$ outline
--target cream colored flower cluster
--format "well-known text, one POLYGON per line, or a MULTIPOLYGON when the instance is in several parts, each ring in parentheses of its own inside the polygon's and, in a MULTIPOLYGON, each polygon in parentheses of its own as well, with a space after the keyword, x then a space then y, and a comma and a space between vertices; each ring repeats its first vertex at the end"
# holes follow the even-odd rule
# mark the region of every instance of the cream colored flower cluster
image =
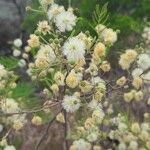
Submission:
POLYGON ((10 71, 6 70, 6 68, 2 65, 0 63, 0 93, 4 94, 3 93, 7 90, 5 89, 14 89, 16 87, 16 83, 15 82, 17 77, 14 75, 13 71, 10 71))
POLYGON ((1 121, 7 125, 11 125, 10 124, 17 130, 21 129, 22 128, 24 123, 25 123, 25 115, 21 115, 17 114, 12 116, 10 115, 14 113, 18 113, 22 110, 19 107, 18 103, 13 99, 7 97, 11 97, 11 93, 14 88, 16 88, 17 84, 16 83, 17 75, 16 77, 12 71, 5 70, 7 69, 2 65, 0 65, 0 86, 1 84, 0 91, 1 95, 0 96, 0 107, 2 114, 4 114, 2 118, 1 116, 1 121))
POLYGON ((18 130, 22 129, 24 124, 26 123, 26 118, 25 120, 26 114, 19 114, 21 113, 21 109, 20 109, 18 104, 15 100, 10 98, 5 98, 7 99, 2 99, 1 102, 0 107, 4 116, 2 119, 2 122, 8 125, 12 125, 14 129, 18 130))
POLYGON ((150 47, 150 26, 148 26, 144 27, 144 29, 142 35, 144 42, 145 43, 147 48, 149 49, 150 47))
MULTIPOLYGON (((21 111, 22 111, 20 107, 18 102, 12 98, 11 99, 13 90, 17 87, 16 81, 18 78, 14 73, 13 71, 8 71, 4 66, 0 64, 0 113, 0 133, 4 134, 6 129, 6 128, 10 127, 12 131, 12 129, 14 129, 18 131, 18 130, 22 129, 24 125, 26 122, 26 114, 22 114, 21 111)), ((6 137, 7 137, 7 133, 6 132, 6 136, 2 137, 2 139, 0 142, 0 148, 6 150, 15 150, 15 147, 12 145, 8 145, 6 137)), ((19 41, 15 41, 16 43, 19 41)))
POLYGON ((136 122, 129 122, 128 118, 120 114, 119 113, 117 117, 112 119, 111 121, 115 129, 115 127, 118 127, 114 130, 112 130, 109 132, 109 136, 111 140, 117 140, 119 143, 117 147, 118 150, 135 150, 139 149, 142 150, 146 149, 150 149, 150 139, 149 141, 150 135, 150 125, 149 121, 145 118, 145 121, 141 123, 136 122))
MULTIPOLYGON (((145 91, 149 90, 145 85, 146 80, 145 76, 149 76, 149 69, 150 65, 149 60, 149 55, 138 50, 140 49, 128 49, 120 56, 119 63, 121 70, 119 75, 116 73, 119 68, 111 72, 112 68, 107 57, 112 45, 117 41, 117 32, 107 26, 100 24, 93 26, 93 28, 97 34, 95 38, 89 31, 85 32, 81 31, 77 32, 75 27, 78 20, 77 16, 75 16, 73 8, 69 8, 65 10, 64 6, 60 6, 52 1, 43 0, 41 3, 45 13, 47 14, 47 20, 40 21, 37 25, 36 31, 30 35, 27 46, 25 48, 25 53, 32 54, 31 63, 28 58, 26 61, 28 66, 27 72, 31 79, 40 85, 41 85, 43 94, 45 100, 41 111, 45 111, 46 116, 51 110, 52 105, 58 113, 54 117, 56 121, 65 125, 65 137, 66 142, 68 139, 73 141, 70 146, 70 150, 95 150, 108 149, 131 150, 142 150, 150 148, 149 133, 150 129, 148 119, 150 119, 148 111, 147 112, 150 102, 149 97, 145 91), (144 112, 140 112, 140 106, 145 108, 144 112)), ((40 116, 35 115, 32 119, 32 124, 39 126, 44 122, 40 116)), ((15 104, 14 104, 13 108, 17 108, 15 104)))

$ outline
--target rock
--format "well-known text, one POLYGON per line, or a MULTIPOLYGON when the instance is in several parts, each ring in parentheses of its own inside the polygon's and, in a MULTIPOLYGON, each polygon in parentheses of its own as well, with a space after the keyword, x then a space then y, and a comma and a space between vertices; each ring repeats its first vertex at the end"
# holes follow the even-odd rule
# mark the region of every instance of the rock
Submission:
POLYGON ((9 46, 8 42, 20 36, 21 28, 21 23, 23 19, 24 15, 25 9, 26 0, 0 0, 0 54, 5 54, 10 52, 10 44, 9 46))

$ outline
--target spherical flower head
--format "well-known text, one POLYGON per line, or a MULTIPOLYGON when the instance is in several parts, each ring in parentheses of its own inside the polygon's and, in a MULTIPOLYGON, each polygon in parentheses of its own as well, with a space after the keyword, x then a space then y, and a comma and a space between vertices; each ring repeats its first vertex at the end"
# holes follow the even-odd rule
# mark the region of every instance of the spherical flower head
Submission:
POLYGON ((2 138, 2 140, 0 142, 0 146, 4 147, 8 145, 7 140, 6 138, 2 138))
POLYGON ((100 57, 105 56, 106 47, 105 46, 103 43, 99 42, 96 46, 94 50, 94 54, 100 57))
POLYGON ((144 95, 142 91, 137 91, 139 92, 136 92, 134 96, 136 101, 141 101, 143 99, 144 95))
POLYGON ((111 68, 110 63, 107 61, 103 61, 101 65, 100 64, 100 68, 101 68, 103 72, 109 72, 111 68))
POLYGON ((66 11, 65 10, 63 6, 60 6, 54 3, 54 4, 51 5, 48 11, 48 16, 49 20, 55 20, 56 16, 62 12, 66 11))
POLYGON ((91 85, 88 81, 84 80, 80 82, 79 87, 81 90, 81 92, 86 93, 90 92, 92 90, 93 86, 91 86, 91 85))
POLYGON ((87 137, 87 140, 90 142, 95 142, 98 138, 98 132, 94 132, 90 133, 87 137))
POLYGON ((104 118, 105 114, 102 109, 96 109, 98 110, 94 110, 92 114, 92 118, 96 121, 95 122, 99 124, 102 123, 102 122, 104 118))
POLYGON ((87 50, 91 48, 92 44, 92 39, 93 41, 92 37, 88 36, 82 32, 80 32, 77 36, 79 39, 83 41, 85 45, 87 50))
POLYGON ((140 128, 139 123, 136 122, 132 124, 131 127, 131 131, 136 134, 138 134, 139 133, 141 129, 140 128))
POLYGON ((140 67, 144 70, 148 70, 146 69, 150 68, 150 56, 147 54, 141 54, 140 56, 139 54, 138 61, 137 62, 140 67))
POLYGON ((132 99, 133 101, 134 96, 132 92, 128 92, 130 93, 124 93, 124 100, 127 102, 131 102, 132 99))
POLYGON ((42 118, 38 116, 34 116, 31 121, 32 123, 33 124, 37 126, 41 125, 42 123, 42 118))
POLYGON ((85 129, 89 129, 95 126, 95 122, 94 118, 87 118, 84 124, 85 129))
POLYGON ((8 145, 2 150, 16 150, 16 148, 12 145, 8 145))
POLYGON ((132 72, 132 77, 135 78, 140 76, 143 72, 144 71, 140 68, 135 68, 132 72))
POLYGON ((117 80, 116 83, 118 86, 124 86, 127 80, 125 76, 123 76, 117 80))
POLYGON ((7 76, 7 72, 8 73, 4 66, 0 64, 0 79, 7 76))
POLYGON ((88 107, 93 111, 98 109, 102 109, 102 105, 97 101, 94 99, 88 104, 88 107))
POLYGON ((77 131, 77 135, 81 136, 80 137, 85 135, 86 133, 86 132, 85 128, 81 126, 77 126, 76 131, 77 131))
POLYGON ((38 24, 37 32, 38 30, 39 32, 44 34, 45 35, 49 32, 51 28, 48 23, 47 21, 40 21, 38 24))
POLYGON ((100 146, 98 145, 94 145, 93 148, 93 150, 102 150, 100 146))
POLYGON ((119 62, 119 64, 123 70, 125 70, 129 69, 131 64, 134 62, 137 57, 137 52, 135 50, 129 49, 127 50, 126 50, 124 54, 121 55, 119 62))
POLYGON ((93 86, 96 86, 96 89, 103 93, 104 92, 106 91, 106 85, 105 81, 98 76, 97 77, 93 77, 91 78, 91 82, 93 86))
POLYGON ((76 24, 76 18, 77 18, 72 12, 68 11, 64 11, 62 12, 56 16, 56 20, 55 21, 56 25, 60 32, 71 31, 76 24))
POLYGON ((90 63, 90 65, 88 69, 87 68, 86 72, 91 74, 92 76, 96 76, 98 73, 98 68, 96 64, 94 63, 90 63))
POLYGON ((129 144, 128 149, 131 150, 137 150, 138 149, 138 145, 137 141, 131 141, 129 144))
POLYGON ((42 45, 36 56, 35 64, 36 66, 37 67, 41 69, 47 68, 55 61, 56 57, 56 56, 52 48, 48 45, 44 45, 43 47, 42 45))
POLYGON ((74 71, 69 72, 71 73, 66 77, 66 83, 68 87, 72 88, 76 88, 78 86, 79 82, 77 75, 74 71))
POLYGON ((39 47, 40 44, 39 37, 34 34, 31 34, 30 37, 31 38, 27 41, 29 46, 32 48, 36 48, 39 47))
POLYGON ((20 109, 17 102, 16 103, 14 99, 6 98, 8 99, 3 100, 1 104, 1 108, 3 112, 8 113, 13 113, 21 111, 20 110, 20 109))
POLYGON ((54 77, 54 81, 59 85, 64 86, 64 82, 65 78, 64 74, 63 74, 59 71, 55 73, 54 77))
POLYGON ((73 142, 73 147, 74 145, 75 150, 90 150, 91 148, 91 144, 87 142, 83 139, 78 139, 80 140, 77 140, 73 142))
POLYGON ((137 58, 137 52, 135 50, 129 49, 127 51, 126 49, 126 54, 128 58, 129 61, 132 62, 137 58))
POLYGON ((54 92, 52 93, 57 94, 59 92, 59 88, 57 84, 54 84, 49 88, 54 92))
POLYGON ((106 89, 106 85, 105 82, 100 82, 97 87, 97 91, 98 90, 103 93, 105 93, 106 89))
POLYGON ((149 132, 148 131, 144 131, 144 130, 140 132, 139 138, 143 141, 147 141, 149 138, 149 132))
POLYGON ((132 82, 132 84, 137 90, 142 87, 143 83, 143 82, 142 78, 138 77, 135 77, 132 82))
POLYGON ((97 33, 100 35, 105 28, 106 30, 106 26, 101 24, 97 25, 95 29, 96 29, 97 33))
POLYGON ((15 45, 13 46, 20 48, 22 45, 22 40, 20 39, 15 39, 13 44, 15 45))
POLYGON ((62 102, 62 105, 64 109, 68 112, 72 113, 79 109, 81 105, 81 102, 79 98, 74 95, 72 96, 65 95, 67 96, 64 96, 64 98, 62 102))
POLYGON ((106 29, 108 28, 104 29, 102 32, 102 36, 101 34, 103 40, 105 44, 112 45, 117 41, 117 33, 111 29, 106 29))
POLYGON ((118 150, 126 150, 126 144, 124 143, 120 143, 118 146, 118 150))
POLYGON ((60 113, 56 116, 56 120, 61 123, 65 123, 65 119, 63 114, 61 113, 60 113))
POLYGON ((23 124, 21 120, 17 119, 18 120, 15 120, 13 124, 13 128, 18 131, 19 129, 20 131, 23 127, 23 124))
POLYGON ((26 66, 26 61, 24 59, 20 59, 18 63, 18 66, 22 68, 26 66))
POLYGON ((141 129, 144 131, 149 131, 150 127, 150 124, 147 122, 143 122, 141 125, 141 129))
POLYGON ((128 127, 127 126, 125 123, 121 122, 118 124, 118 129, 121 131, 126 131, 128 127))
POLYGON ((79 40, 77 37, 73 37, 71 38, 67 41, 65 43, 62 49, 64 54, 67 58, 69 62, 75 62, 79 60, 84 59, 85 51, 85 43, 84 45, 83 41, 79 40))
POLYGON ((16 49, 13 51, 13 56, 16 57, 20 56, 21 55, 21 51, 16 49))
POLYGON ((130 64, 131 64, 129 61, 128 56, 126 54, 122 54, 120 57, 119 64, 123 70, 126 70, 130 68, 130 64))
POLYGON ((104 95, 101 91, 97 90, 98 91, 94 93, 94 100, 99 101, 101 101, 104 95))

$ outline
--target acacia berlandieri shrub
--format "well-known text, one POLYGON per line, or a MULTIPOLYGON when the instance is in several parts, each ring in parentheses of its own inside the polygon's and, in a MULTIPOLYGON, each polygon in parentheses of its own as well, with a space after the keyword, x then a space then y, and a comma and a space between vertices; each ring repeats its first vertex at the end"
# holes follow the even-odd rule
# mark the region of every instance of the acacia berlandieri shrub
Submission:
MULTIPOLYGON (((74 9, 70 7, 66 10, 63 6, 58 5, 52 1, 47 1, 43 0, 41 3, 41 10, 35 10, 30 7, 26 8, 30 11, 39 12, 46 14, 48 20, 43 20, 38 23, 36 31, 32 34, 31 34, 21 60, 19 63, 20 67, 28 66, 27 72, 33 81, 39 84, 46 99, 40 109, 36 110, 34 109, 29 112, 36 113, 34 112, 40 111, 44 112, 46 117, 55 107, 52 120, 49 121, 49 125, 46 131, 55 120, 60 123, 64 124, 65 128, 65 137, 64 141, 66 149, 75 150, 89 150, 114 149, 125 150, 150 149, 150 118, 148 110, 150 103, 150 99, 148 95, 149 89, 150 71, 149 73, 150 63, 150 57, 141 47, 133 49, 128 49, 120 56, 118 64, 123 71, 119 77, 112 78, 107 76, 113 75, 113 69, 107 58, 109 51, 117 40, 117 32, 101 23, 103 16, 107 17, 106 5, 103 8, 101 12, 97 6, 94 16, 94 24, 86 23, 95 32, 95 36, 89 31, 79 31, 76 27, 79 20, 84 20, 80 17, 77 17, 74 13, 74 9), (134 106, 143 105, 145 109, 140 112, 139 117, 135 112, 141 111, 138 106, 134 113, 134 106), (32 62, 29 58, 30 54, 32 57, 32 62)), ((14 111, 14 105, 9 106, 12 110, 9 112, 2 112, 13 116, 16 110, 17 115, 17 121, 12 122, 12 126, 15 130, 19 131, 27 121, 23 122, 21 117, 27 117, 23 115, 18 107, 19 104, 14 104, 18 108, 14 111)), ((34 125, 39 126, 44 123, 42 117, 35 114, 31 121, 34 125)), ((15 49, 12 54, 17 57, 21 55, 20 51, 15 49)), ((21 43, 18 39, 14 43, 14 47, 20 47, 21 43)), ((44 135, 36 146, 37 150, 45 137, 44 135)), ((0 145, 3 147, 12 147, 6 144, 0 145)), ((0 108, 4 110, 3 101, 0 108)), ((5 104, 8 102, 7 97, 5 97, 5 104)), ((3 141, 6 140, 4 136, 3 141)))

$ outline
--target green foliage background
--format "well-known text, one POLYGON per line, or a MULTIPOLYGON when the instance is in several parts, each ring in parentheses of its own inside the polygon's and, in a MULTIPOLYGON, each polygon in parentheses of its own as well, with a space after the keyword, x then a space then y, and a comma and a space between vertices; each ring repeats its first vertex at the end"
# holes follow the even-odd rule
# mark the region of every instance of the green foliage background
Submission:
MULTIPOLYGON (((90 22, 92 19, 92 13, 94 10, 96 6, 96 4, 98 4, 102 6, 106 3, 108 2, 109 20, 110 25, 115 29, 117 29, 121 30, 121 33, 125 34, 129 34, 132 32, 137 32, 139 33, 144 23, 143 19, 145 18, 150 19, 149 15, 150 9, 150 0, 71 0, 71 6, 77 8, 77 12, 83 17, 89 20, 90 22)), ((37 13, 34 13, 28 12, 25 20, 23 24, 23 28, 30 32, 34 30, 36 26, 38 20, 42 20, 44 19, 42 15, 37 13)), ((39 3, 38 0, 32 0, 31 5, 32 7, 37 9, 39 7, 39 3)), ((70 0, 57 0, 58 3, 63 5, 67 7, 68 5, 68 1, 70 0)))

